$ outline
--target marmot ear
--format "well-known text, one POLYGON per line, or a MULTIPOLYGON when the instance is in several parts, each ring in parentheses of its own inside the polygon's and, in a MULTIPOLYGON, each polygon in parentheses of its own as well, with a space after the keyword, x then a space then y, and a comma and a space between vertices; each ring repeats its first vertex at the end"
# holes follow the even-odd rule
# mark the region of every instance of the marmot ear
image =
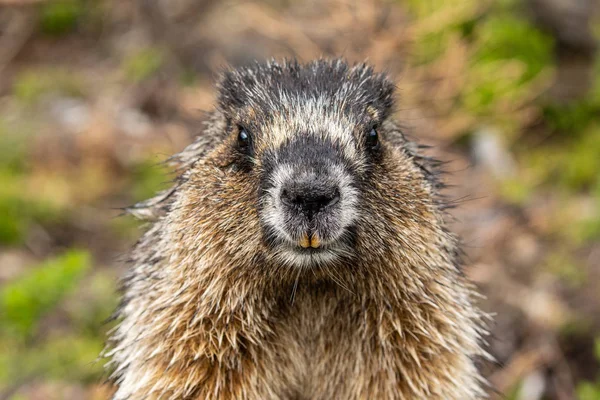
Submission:
POLYGON ((396 87, 394 83, 386 73, 378 73, 374 71, 373 67, 365 63, 355 65, 350 71, 349 76, 351 80, 364 81, 360 88, 365 91, 366 99, 370 107, 375 109, 381 121, 391 114, 394 103, 394 95, 396 87))
POLYGON ((248 75, 245 75, 235 70, 227 70, 222 73, 217 83, 218 95, 218 106, 225 114, 232 114, 236 112, 236 110, 243 109, 247 102, 247 93, 251 92, 257 83, 253 77, 248 75))
POLYGON ((388 117, 392 112, 394 104, 394 99, 395 85, 391 82, 387 76, 380 74, 379 77, 380 78, 378 83, 376 86, 377 95, 377 99, 373 104, 381 111, 381 118, 384 119, 388 117))

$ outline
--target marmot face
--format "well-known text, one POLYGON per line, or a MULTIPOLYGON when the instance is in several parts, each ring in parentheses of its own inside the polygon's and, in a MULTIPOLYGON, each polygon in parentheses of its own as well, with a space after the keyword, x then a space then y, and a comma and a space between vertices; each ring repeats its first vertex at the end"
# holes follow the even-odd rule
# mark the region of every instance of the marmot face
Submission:
POLYGON ((357 232, 369 229, 360 225, 372 208, 370 192, 383 190, 372 182, 383 178, 379 175, 394 173, 381 168, 393 155, 393 144, 401 134, 386 121, 392 105, 393 84, 384 76, 374 73, 371 68, 363 65, 351 67, 341 62, 316 61, 306 66, 290 63, 284 65, 268 64, 226 73, 220 84, 219 109, 223 118, 224 142, 212 157, 238 181, 247 182, 252 189, 238 192, 239 197, 246 193, 253 198, 238 198, 239 203, 253 204, 266 256, 289 266, 306 267, 339 263, 355 257, 357 232))

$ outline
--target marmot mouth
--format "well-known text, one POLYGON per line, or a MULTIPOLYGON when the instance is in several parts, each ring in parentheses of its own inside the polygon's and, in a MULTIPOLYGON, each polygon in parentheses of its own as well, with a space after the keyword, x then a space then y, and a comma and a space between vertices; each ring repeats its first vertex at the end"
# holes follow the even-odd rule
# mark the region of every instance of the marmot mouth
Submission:
POLYGON ((335 240, 323 242, 319 240, 319 246, 306 246, 301 246, 299 242, 294 242, 280 239, 278 244, 275 244, 275 253, 280 260, 289 265, 305 267, 310 267, 320 265, 322 266, 337 262, 340 258, 352 255, 352 247, 344 238, 339 238, 335 240))
POLYGON ((310 254, 315 254, 324 252, 326 249, 322 247, 306 247, 298 246, 293 248, 294 251, 298 253, 307 255, 310 254))
POLYGON ((308 249, 310 248, 317 249, 321 247, 322 243, 317 233, 312 233, 308 232, 303 234, 302 237, 299 242, 300 247, 304 249, 308 249))

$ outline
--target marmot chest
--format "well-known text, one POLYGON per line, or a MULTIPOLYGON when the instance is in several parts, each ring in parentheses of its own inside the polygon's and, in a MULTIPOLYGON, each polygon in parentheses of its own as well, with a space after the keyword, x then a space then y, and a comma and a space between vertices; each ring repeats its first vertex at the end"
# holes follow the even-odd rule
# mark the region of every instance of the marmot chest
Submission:
POLYGON ((377 364, 373 358, 376 354, 370 347, 373 343, 365 343, 369 323, 367 315, 356 296, 349 292, 343 293, 338 290, 314 290, 308 289, 299 289, 287 303, 281 305, 274 321, 274 340, 273 353, 265 358, 272 360, 276 370, 272 370, 291 391, 285 396, 295 398, 325 398, 329 395, 339 396, 341 388, 349 389, 349 393, 357 392, 351 388, 353 382, 361 379, 359 375, 369 373, 370 365, 377 364))

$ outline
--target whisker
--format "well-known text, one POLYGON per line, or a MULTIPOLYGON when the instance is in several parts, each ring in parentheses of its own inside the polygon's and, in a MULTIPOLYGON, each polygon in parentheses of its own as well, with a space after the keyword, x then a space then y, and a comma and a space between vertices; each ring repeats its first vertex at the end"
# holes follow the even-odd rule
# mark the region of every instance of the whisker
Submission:
POLYGON ((302 270, 303 267, 299 267, 298 270, 295 281, 293 286, 291 298, 290 300, 292 304, 293 304, 295 297, 299 280, 300 274, 302 270))

